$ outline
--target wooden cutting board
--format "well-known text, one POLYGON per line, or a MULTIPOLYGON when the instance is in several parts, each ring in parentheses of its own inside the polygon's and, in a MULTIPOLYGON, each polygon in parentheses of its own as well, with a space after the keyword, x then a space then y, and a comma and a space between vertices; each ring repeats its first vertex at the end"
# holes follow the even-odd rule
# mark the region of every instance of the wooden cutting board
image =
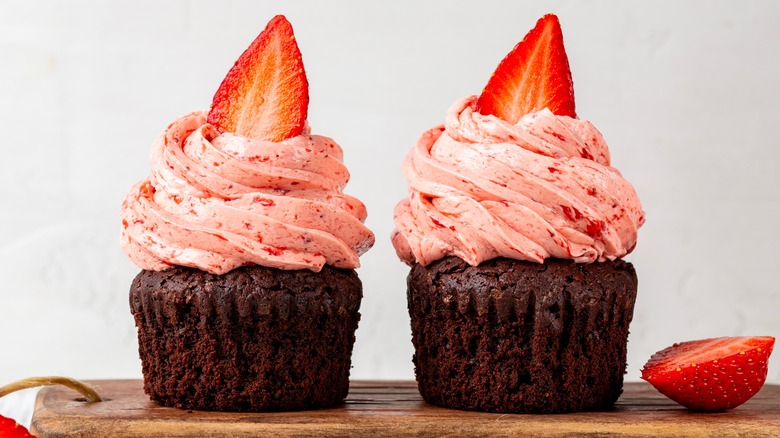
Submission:
POLYGON ((309 437, 348 436, 386 437, 393 436, 605 436, 780 436, 780 385, 767 385, 750 401, 734 410, 717 414, 691 413, 658 393, 647 383, 629 383, 625 385, 624 393, 614 409, 608 412, 555 415, 528 415, 492 414, 444 409, 427 404, 420 398, 414 382, 368 381, 353 382, 345 404, 337 408, 308 411, 273 413, 225 413, 190 411, 160 407, 144 394, 141 380, 105 380, 91 382, 108 401, 88 404, 78 399, 76 393, 62 387, 46 387, 39 394, 31 429, 38 437, 207 437, 305 436, 309 437))

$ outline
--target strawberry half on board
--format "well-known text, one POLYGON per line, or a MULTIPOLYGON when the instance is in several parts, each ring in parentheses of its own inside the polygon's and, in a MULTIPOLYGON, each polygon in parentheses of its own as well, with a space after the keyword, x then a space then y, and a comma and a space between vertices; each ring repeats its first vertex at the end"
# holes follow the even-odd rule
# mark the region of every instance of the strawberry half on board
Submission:
POLYGON ((277 142, 300 134, 306 123, 309 99, 308 86, 300 51, 295 40, 291 24, 283 15, 275 16, 239 58, 227 74, 214 96, 207 120, 221 132, 228 132, 253 139, 277 142))
POLYGON ((692 410, 705 411, 722 411, 734 408, 745 402, 758 392, 765 382, 767 374, 767 363, 775 341, 775 337, 723 337, 677 343, 654 354, 642 370, 642 378, 653 385, 657 390, 676 402, 692 410))
POLYGON ((0 416, 0 437, 5 438, 35 438, 29 432, 26 428, 19 424, 13 419, 0 416))
POLYGON ((576 117, 573 86, 568 60, 563 43, 563 36, 558 18, 551 13, 540 18, 536 25, 512 50, 500 63, 477 100, 475 109, 479 114, 495 116, 515 125, 524 115, 547 108, 555 114, 576 117))

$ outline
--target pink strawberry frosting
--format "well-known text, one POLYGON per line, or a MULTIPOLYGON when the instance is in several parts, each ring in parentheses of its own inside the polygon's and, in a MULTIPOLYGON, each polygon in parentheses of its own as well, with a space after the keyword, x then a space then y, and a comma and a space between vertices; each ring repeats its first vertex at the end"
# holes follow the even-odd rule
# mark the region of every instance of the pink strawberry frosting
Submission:
POLYGON ((334 141, 326 137, 305 133, 280 142, 257 141, 226 133, 221 134, 207 122, 205 112, 196 112, 184 116, 172 123, 154 143, 151 154, 151 176, 132 187, 122 205, 122 246, 132 261, 142 269, 163 270, 175 265, 193 267, 219 275, 242 265, 259 265, 283 269, 308 269, 318 272, 325 263, 342 269, 359 267, 359 257, 374 244, 374 234, 363 225, 367 211, 360 201, 342 193, 350 175, 342 162, 342 150, 334 141))
POLYGON ((568 259, 583 263, 616 259, 632 251, 636 243, 638 228, 644 223, 644 213, 634 188, 610 164, 609 150, 602 136, 590 122, 553 114, 546 109, 525 116, 514 126, 494 116, 486 116, 473 111, 476 96, 459 100, 448 111, 445 124, 425 132, 405 160, 402 170, 410 185, 410 195, 396 206, 394 216, 396 227, 392 240, 398 256, 406 262, 426 265, 447 256, 456 256, 475 266, 486 260, 498 257, 540 262, 550 257, 568 259))

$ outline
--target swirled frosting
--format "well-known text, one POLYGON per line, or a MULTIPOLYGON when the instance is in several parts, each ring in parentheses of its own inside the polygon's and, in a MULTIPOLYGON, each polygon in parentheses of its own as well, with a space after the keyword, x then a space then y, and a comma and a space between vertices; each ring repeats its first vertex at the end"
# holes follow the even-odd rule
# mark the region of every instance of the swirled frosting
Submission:
POLYGON ((636 243, 638 228, 644 223, 644 214, 635 190, 610 163, 609 150, 602 136, 590 122, 553 114, 547 109, 526 115, 515 126, 493 116, 476 113, 473 109, 476 96, 459 100, 448 111, 445 124, 425 132, 404 161, 403 170, 410 187, 410 195, 396 206, 394 216, 396 229, 391 239, 398 255, 405 262, 425 265, 447 256, 457 256, 475 267, 483 261, 498 257, 539 262, 551 257, 569 259, 584 263, 619 258, 632 251, 636 243))
POLYGON ((283 269, 308 269, 318 272, 325 263, 342 269, 359 267, 359 257, 374 244, 374 234, 365 227, 366 209, 360 201, 342 193, 350 175, 342 161, 342 150, 334 141, 326 137, 305 133, 280 142, 259 141, 219 132, 206 122, 206 112, 195 112, 182 117, 170 125, 154 143, 151 154, 151 175, 131 188, 121 207, 123 249, 133 262, 142 269, 163 270, 174 265, 194 267, 219 275, 242 265, 259 265, 283 269))

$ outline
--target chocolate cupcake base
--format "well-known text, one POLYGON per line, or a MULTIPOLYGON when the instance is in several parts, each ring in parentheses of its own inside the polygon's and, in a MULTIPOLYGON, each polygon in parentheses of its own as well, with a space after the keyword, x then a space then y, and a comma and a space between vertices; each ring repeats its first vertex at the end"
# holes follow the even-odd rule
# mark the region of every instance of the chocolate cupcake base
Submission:
POLYGON ((130 291, 130 305, 138 331, 139 349, 144 375, 144 389, 151 398, 164 406, 186 409, 225 411, 257 411, 292 410, 333 406, 342 402, 348 393, 351 357, 363 288, 354 270, 343 270, 326 266, 319 274, 306 270, 287 271, 263 267, 242 267, 223 275, 213 275, 196 269, 177 267, 160 272, 143 271, 135 278, 130 291))
POLYGON ((589 264, 576 264, 570 261, 550 259, 543 264, 501 258, 488 261, 474 268, 457 257, 447 257, 428 266, 414 265, 408 277, 408 302, 415 353, 413 358, 420 394, 430 404, 457 409, 512 413, 559 413, 606 409, 613 405, 620 395, 626 366, 626 344, 636 296, 637 278, 632 265, 621 260, 589 264))

